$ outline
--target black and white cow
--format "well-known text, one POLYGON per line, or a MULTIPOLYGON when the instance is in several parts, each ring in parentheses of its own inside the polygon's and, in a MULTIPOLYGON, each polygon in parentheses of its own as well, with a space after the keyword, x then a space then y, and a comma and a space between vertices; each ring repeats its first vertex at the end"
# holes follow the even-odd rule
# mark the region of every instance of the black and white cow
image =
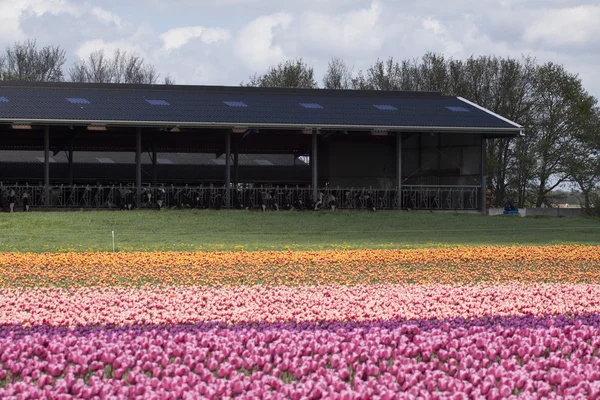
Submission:
POLYGON ((15 192, 12 188, 9 192, 8 197, 9 212, 11 212, 11 213, 15 211, 15 207, 17 199, 17 197, 15 192))
POLYGON ((332 212, 337 208, 337 201, 335 196, 331 194, 324 195, 321 191, 320 193, 316 203, 315 202, 314 211, 317 211, 323 208, 323 206, 328 205, 332 212))
POLYGON ((270 191, 268 191, 260 192, 261 198, 261 207, 263 212, 267 210, 267 209, 271 209, 277 211, 279 211, 279 205, 277 199, 279 193, 278 193, 274 190, 270 191))
POLYGON ((153 203, 152 201, 153 199, 152 189, 150 188, 144 188, 142 192, 141 201, 146 204, 147 207, 151 207, 153 203))
POLYGON ((253 208, 254 207, 254 203, 252 195, 252 190, 246 189, 244 190, 243 199, 244 197, 243 205, 245 209, 245 210, 249 210, 253 208))
POLYGON ((156 192, 156 203, 158 207, 159 211, 160 210, 165 206, 166 193, 164 189, 165 188, 159 188, 156 192))
POLYGON ((126 188, 124 189, 120 189, 118 192, 120 196, 119 201, 120 209, 123 210, 132 210, 134 206, 133 191, 130 189, 126 188))
POLYGON ((300 210, 305 210, 306 208, 306 202, 304 198, 304 193, 299 191, 296 191, 294 195, 293 205, 295 209, 300 210))
POLYGON ((369 210, 375 212, 376 210, 376 205, 374 200, 373 195, 371 192, 367 192, 363 194, 363 200, 369 210))
POLYGON ((25 212, 29 212, 30 208, 30 196, 28 192, 24 192, 22 196, 22 200, 23 210, 25 212))

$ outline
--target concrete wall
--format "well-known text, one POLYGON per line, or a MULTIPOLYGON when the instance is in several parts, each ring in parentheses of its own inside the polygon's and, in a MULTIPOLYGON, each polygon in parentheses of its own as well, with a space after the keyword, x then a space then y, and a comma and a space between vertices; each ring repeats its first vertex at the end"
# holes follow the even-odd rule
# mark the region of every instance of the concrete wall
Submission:
MULTIPOLYGON (((578 217, 582 215, 582 210, 577 208, 520 208, 519 211, 519 216, 523 217, 540 216, 565 217, 578 217)), ((504 209, 502 208, 493 208, 489 209, 489 216, 499 215, 503 215, 504 209)))

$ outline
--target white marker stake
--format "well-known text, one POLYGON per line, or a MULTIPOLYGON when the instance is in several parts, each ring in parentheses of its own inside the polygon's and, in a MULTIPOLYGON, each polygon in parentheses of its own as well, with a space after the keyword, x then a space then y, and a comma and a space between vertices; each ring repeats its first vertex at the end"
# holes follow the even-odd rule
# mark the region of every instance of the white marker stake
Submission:
POLYGON ((112 231, 112 251, 115 252, 115 238, 114 231, 112 231))

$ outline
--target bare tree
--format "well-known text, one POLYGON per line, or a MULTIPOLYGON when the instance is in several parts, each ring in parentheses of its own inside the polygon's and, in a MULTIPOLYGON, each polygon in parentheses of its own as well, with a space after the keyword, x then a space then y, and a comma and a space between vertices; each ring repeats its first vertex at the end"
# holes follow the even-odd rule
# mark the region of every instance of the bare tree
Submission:
POLYGON ((175 85, 176 83, 175 79, 169 75, 166 75, 163 82, 166 85, 175 85))
POLYGON ((154 84, 158 82, 159 75, 153 65, 145 64, 144 60, 138 55, 117 49, 113 54, 112 58, 105 57, 103 49, 90 54, 87 60, 80 60, 73 65, 69 72, 70 79, 75 82, 102 83, 121 83, 144 84, 154 84))
POLYGON ((11 47, 7 47, 4 57, 0 57, 0 72, 3 80, 11 79, 33 81, 63 81, 63 67, 66 61, 65 51, 58 46, 45 46, 39 49, 35 40, 29 40, 22 43, 16 43, 11 47))
POLYGON ((353 86, 353 75, 351 70, 341 58, 334 58, 328 63, 328 68, 323 78, 323 87, 326 89, 351 89, 353 86))
POLYGON ((314 69, 308 65, 301 59, 288 60, 270 68, 264 75, 260 75, 256 74, 249 77, 249 82, 242 82, 242 86, 270 87, 293 88, 317 88, 317 83, 314 77, 314 69))

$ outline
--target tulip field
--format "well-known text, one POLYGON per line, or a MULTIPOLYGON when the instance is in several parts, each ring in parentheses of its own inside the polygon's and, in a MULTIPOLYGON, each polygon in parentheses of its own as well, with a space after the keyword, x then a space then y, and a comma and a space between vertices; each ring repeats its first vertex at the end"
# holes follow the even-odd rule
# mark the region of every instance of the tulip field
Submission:
POLYGON ((551 246, 504 246, 302 251, 172 252, 130 252, 0 253, 0 398, 30 399, 51 398, 80 398, 223 399, 232 397, 278 399, 511 398, 600 398, 600 246, 559 245, 551 246))

